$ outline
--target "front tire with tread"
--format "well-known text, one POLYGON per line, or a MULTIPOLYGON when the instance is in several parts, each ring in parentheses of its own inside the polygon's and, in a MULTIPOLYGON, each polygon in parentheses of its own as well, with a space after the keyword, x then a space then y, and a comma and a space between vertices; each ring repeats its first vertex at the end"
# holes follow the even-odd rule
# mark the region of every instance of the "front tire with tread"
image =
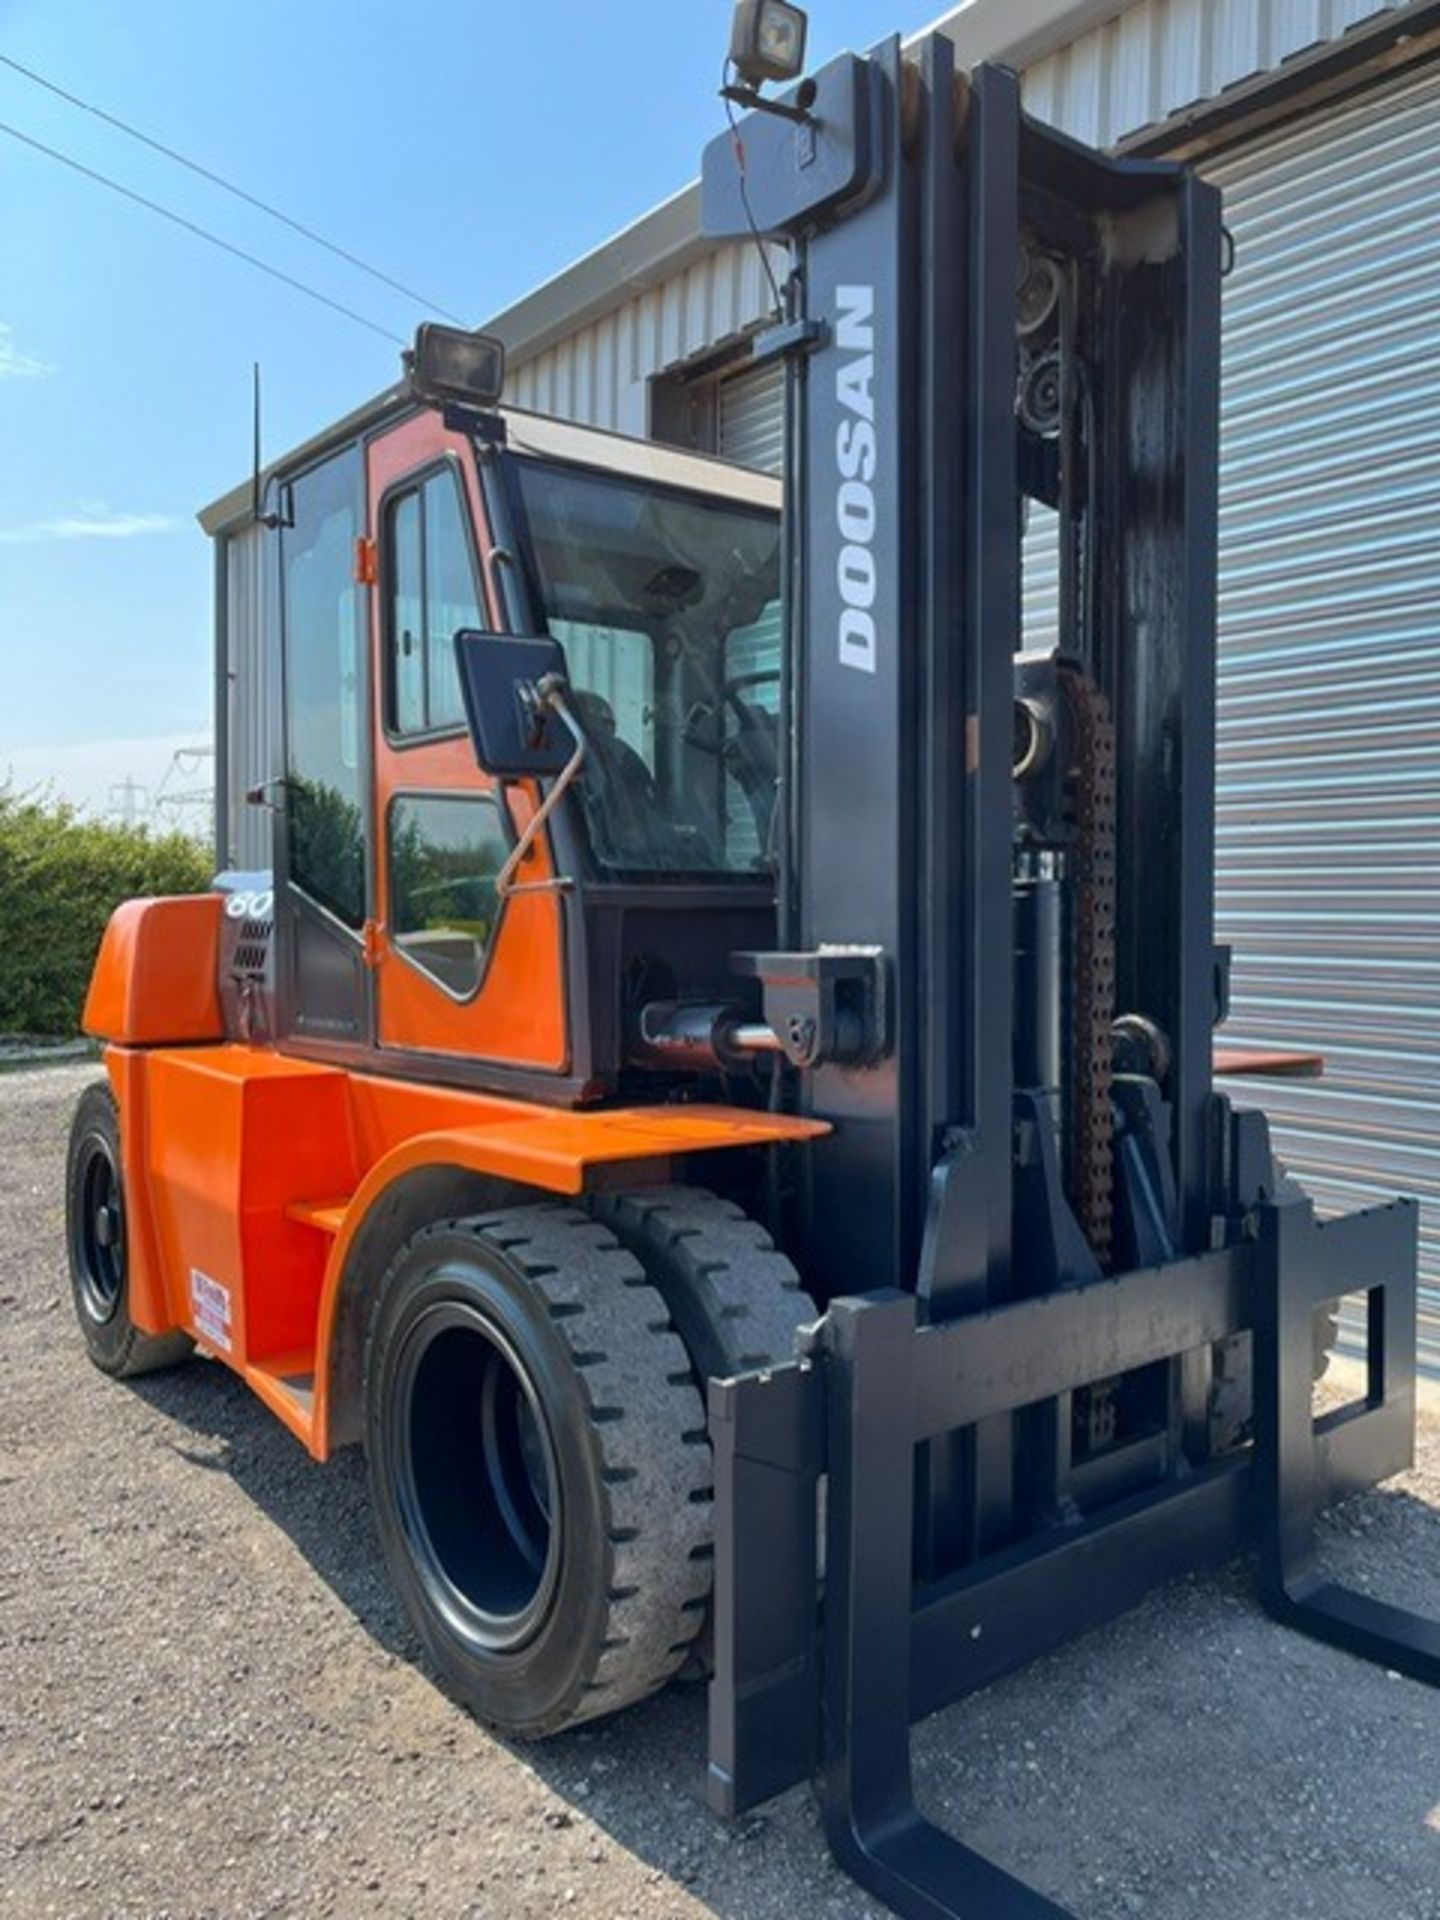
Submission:
MULTIPOLYGON (((658 1689, 682 1666, 703 1620, 710 1585, 712 1472, 701 1399, 666 1307, 633 1257, 590 1215, 558 1205, 534 1205, 424 1228, 404 1246, 382 1282, 372 1320, 365 1365, 366 1445, 377 1526, 390 1571, 420 1637, 450 1691, 482 1719, 515 1735, 538 1737, 623 1707, 658 1689), (405 1355, 438 1314, 472 1316, 484 1337, 502 1344, 536 1408, 547 1448, 547 1584, 503 1646, 467 1622, 465 1600, 428 1546, 424 1499, 406 1453, 426 1415, 423 1394, 404 1406, 405 1355)), ((451 1463, 465 1429, 463 1397, 444 1458, 451 1463)), ((484 1554, 475 1558, 474 1589, 484 1594, 484 1554)), ((477 1472, 483 1446, 479 1419, 474 1424, 477 1472)), ((452 1535, 464 1540, 468 1512, 452 1535)))

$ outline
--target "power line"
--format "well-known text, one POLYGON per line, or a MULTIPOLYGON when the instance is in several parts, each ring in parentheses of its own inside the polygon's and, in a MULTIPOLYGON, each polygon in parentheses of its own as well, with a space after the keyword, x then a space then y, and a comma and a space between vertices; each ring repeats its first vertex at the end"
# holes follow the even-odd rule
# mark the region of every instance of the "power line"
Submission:
POLYGON ((356 255, 252 193, 113 114, 72 93, 10 56, 0 54, 0 62, 55 96, 84 111, 260 211, 351 266, 431 312, 466 326, 459 316, 398 281, 356 255))
POLYGON ((380 324, 162 205, 0 120, 0 132, 45 155, 84 177, 145 208, 155 214, 361 326, 403 348, 409 343, 380 324))

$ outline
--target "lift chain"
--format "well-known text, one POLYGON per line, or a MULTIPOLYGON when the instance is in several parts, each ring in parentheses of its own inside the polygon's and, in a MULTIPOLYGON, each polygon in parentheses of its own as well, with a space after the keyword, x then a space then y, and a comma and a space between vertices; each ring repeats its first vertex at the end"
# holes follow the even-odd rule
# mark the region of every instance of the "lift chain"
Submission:
POLYGON ((1082 1229, 1103 1268, 1109 1266, 1112 1251, 1113 1211, 1112 1027, 1115 1007, 1116 797, 1115 728, 1107 698, 1079 667, 1064 665, 1058 673, 1074 722, 1076 749, 1074 815, 1075 905, 1072 1108, 1070 1120, 1072 1201, 1082 1229))

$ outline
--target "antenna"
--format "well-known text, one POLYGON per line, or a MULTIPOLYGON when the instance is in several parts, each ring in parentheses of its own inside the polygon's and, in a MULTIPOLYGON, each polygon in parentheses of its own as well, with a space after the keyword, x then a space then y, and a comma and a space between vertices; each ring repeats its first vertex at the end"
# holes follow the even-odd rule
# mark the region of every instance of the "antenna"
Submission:
POLYGON ((257 361, 252 364, 252 390, 253 412, 252 435, 252 519, 258 522, 261 518, 261 380, 260 365, 257 361))

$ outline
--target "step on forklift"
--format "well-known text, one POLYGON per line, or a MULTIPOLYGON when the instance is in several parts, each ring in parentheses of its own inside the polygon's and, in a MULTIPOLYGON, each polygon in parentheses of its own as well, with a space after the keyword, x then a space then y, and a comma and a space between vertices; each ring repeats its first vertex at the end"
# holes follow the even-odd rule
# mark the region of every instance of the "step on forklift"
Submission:
POLYGON ((1329 1581, 1316 1554, 1316 1511, 1411 1464, 1415 1434, 1416 1208, 1407 1200, 1323 1221, 1272 1156, 1264 1115, 1215 1091, 1212 1049, 1228 979, 1213 933, 1217 391, 1223 237, 1218 193, 1176 165, 1105 158, 1026 118, 1010 72, 957 74, 944 36, 803 70, 804 14, 776 0, 741 0, 726 94, 744 113, 704 156, 706 231, 790 248, 781 309, 755 351, 784 359, 788 437, 784 490, 734 466, 505 409, 495 342, 425 326, 397 387, 258 479, 264 642, 283 717, 283 767, 251 796, 273 816, 273 873, 224 873, 206 896, 128 902, 106 931, 85 1013, 108 1076, 79 1102, 68 1164, 68 1236, 78 1320, 96 1364, 124 1377, 200 1352, 237 1370, 318 1459, 361 1441, 388 1568, 444 1684, 507 1734, 545 1736, 645 1697, 683 1669, 710 1671, 710 1799, 730 1816, 813 1778, 835 1857, 910 1920, 1039 1920, 1063 1910, 922 1817, 911 1794, 911 1722, 1133 1605, 1156 1584, 1254 1552, 1263 1604, 1284 1623, 1421 1681, 1440 1682, 1440 1626, 1329 1581), (1365 1399, 1316 1418, 1315 1328, 1347 1293, 1367 1299, 1365 1399), (1026 516, 1049 516, 1060 555, 1058 644, 1022 649, 1022 548, 1026 516))

